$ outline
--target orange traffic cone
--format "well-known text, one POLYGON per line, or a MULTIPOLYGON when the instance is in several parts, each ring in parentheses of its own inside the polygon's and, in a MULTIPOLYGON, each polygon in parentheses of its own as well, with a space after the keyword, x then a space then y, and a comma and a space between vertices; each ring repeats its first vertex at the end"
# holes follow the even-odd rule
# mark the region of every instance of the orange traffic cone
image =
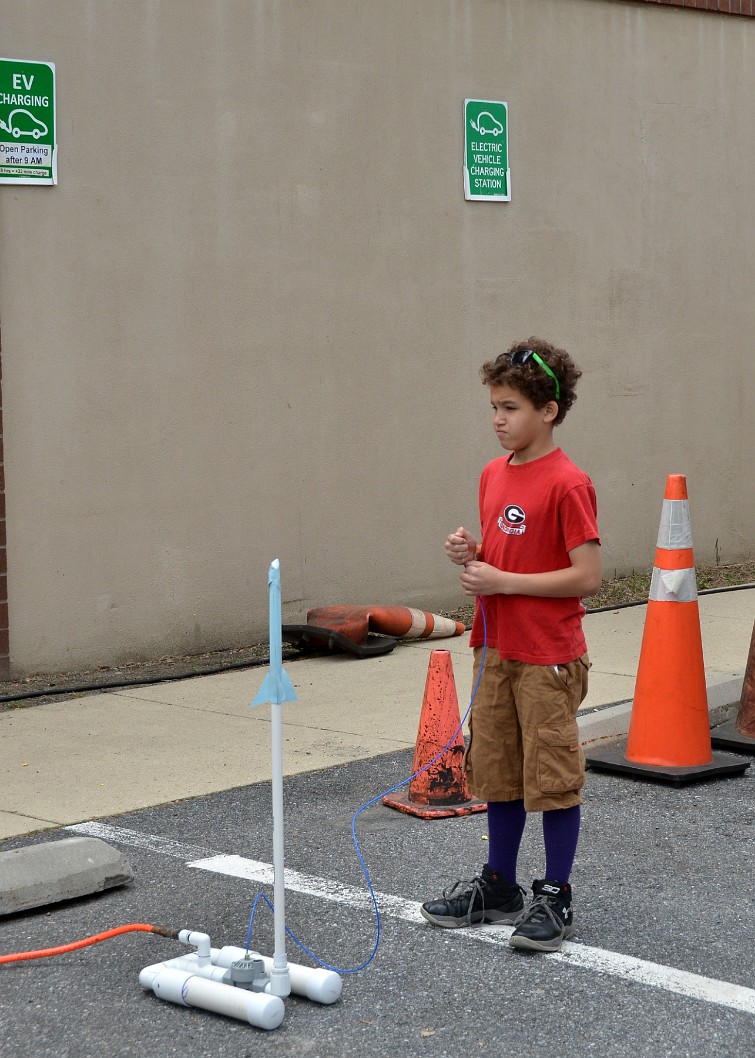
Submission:
POLYGON ((408 795, 402 795, 400 791, 384 796, 383 803, 400 811, 425 818, 439 818, 464 815, 486 810, 487 804, 469 796, 463 769, 464 742, 461 730, 460 715, 450 654, 447 650, 432 650, 430 657, 412 770, 414 776, 409 784, 408 795))
POLYGON ((464 623, 425 611, 403 606, 335 605, 308 610, 306 625, 284 625, 282 629, 284 640, 304 647, 319 646, 329 650, 340 649, 360 657, 368 657, 388 653, 395 647, 398 637, 407 639, 448 637, 461 635, 466 631, 464 623))
POLYGON ((712 754, 709 716, 686 480, 684 475, 668 475, 666 485, 635 688, 629 732, 625 750, 616 747, 590 755, 587 762, 593 767, 678 783, 684 783, 745 770, 750 763, 725 754, 712 754))
POLYGON ((755 753, 755 627, 754 625, 750 646, 737 718, 715 727, 711 731, 712 744, 717 747, 744 753, 755 753))

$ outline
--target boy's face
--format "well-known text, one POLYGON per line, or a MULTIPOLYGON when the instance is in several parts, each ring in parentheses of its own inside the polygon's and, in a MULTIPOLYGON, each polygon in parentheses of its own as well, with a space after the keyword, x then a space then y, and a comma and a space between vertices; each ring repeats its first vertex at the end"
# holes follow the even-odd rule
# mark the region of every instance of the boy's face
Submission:
POLYGON ((524 462, 540 457, 553 449, 553 421, 558 413, 558 406, 555 401, 550 401, 542 408, 538 408, 518 390, 504 384, 492 384, 488 386, 493 414, 493 428, 502 447, 515 453, 512 462, 524 462))

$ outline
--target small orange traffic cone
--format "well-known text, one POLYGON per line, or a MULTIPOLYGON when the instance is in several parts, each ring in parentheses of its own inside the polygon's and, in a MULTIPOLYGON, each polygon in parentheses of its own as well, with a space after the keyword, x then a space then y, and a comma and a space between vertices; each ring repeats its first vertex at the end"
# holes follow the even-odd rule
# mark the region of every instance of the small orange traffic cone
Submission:
POLYGON ((487 804, 469 796, 463 766, 464 742, 461 730, 460 715, 450 652, 446 650, 432 650, 430 657, 412 769, 413 776, 407 795, 397 792, 384 796, 383 803, 402 812, 424 818, 439 818, 464 815, 486 810, 487 804))
POLYGON ((625 750, 615 747, 586 757, 592 767, 677 783, 685 783, 746 770, 750 763, 728 755, 712 753, 709 715, 686 480, 684 475, 668 475, 666 485, 635 688, 629 732, 625 750))
POLYGON ((750 646, 737 718, 715 727, 711 731, 712 744, 717 747, 743 753, 755 753, 755 627, 754 625, 750 646))

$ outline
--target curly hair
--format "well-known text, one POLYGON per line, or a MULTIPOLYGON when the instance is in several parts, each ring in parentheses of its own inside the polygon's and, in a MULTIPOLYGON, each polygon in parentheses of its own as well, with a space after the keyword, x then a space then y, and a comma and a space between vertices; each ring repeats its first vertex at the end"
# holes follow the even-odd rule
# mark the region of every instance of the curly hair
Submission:
POLYGON ((582 373, 567 352, 543 340, 533 336, 526 341, 517 342, 505 353, 500 354, 495 360, 487 361, 481 366, 480 373, 483 385, 506 385, 519 391, 538 408, 542 408, 550 401, 556 401, 559 409, 553 425, 561 423, 576 399, 575 386, 582 373), (522 365, 512 363, 512 354, 529 350, 533 351, 546 363, 558 380, 560 396, 556 398, 556 382, 532 356, 522 365))

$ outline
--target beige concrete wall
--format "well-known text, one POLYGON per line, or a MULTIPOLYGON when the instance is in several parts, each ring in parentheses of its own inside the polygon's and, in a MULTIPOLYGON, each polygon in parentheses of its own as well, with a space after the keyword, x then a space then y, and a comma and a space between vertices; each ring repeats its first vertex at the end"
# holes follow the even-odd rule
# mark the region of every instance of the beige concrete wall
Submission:
POLYGON ((285 621, 302 618, 308 607, 336 602, 392 602, 439 607, 459 602, 456 577, 441 550, 448 529, 476 521, 476 482, 482 463, 498 454, 477 369, 482 359, 535 332, 569 348, 584 370, 578 401, 560 432, 560 441, 597 483, 607 572, 651 565, 666 474, 688 474, 697 560, 731 562, 753 556, 755 505, 751 483, 755 128, 752 113, 755 22, 666 7, 599 0, 153 0, 103 4, 78 0, 3 0, 3 55, 57 63, 59 187, 0 187, 0 312, 4 395, 11 659, 14 671, 53 670, 240 644, 265 631, 267 564, 282 559, 285 621), (513 200, 507 204, 465 203, 462 182, 462 106, 465 95, 509 102, 513 200))

